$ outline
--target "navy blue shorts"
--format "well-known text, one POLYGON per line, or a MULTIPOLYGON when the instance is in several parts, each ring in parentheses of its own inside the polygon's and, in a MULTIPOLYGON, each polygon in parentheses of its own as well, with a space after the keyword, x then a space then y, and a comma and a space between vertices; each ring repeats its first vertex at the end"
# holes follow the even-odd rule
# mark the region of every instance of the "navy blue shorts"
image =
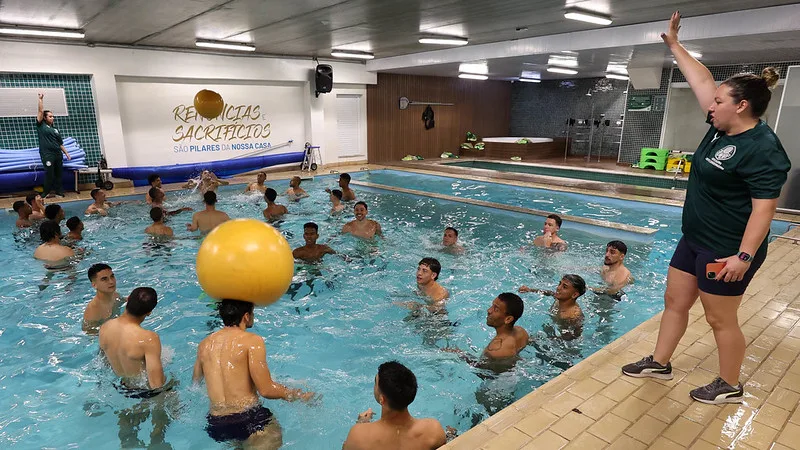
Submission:
POLYGON ((706 265, 713 262, 717 259, 727 257, 732 255, 719 255, 712 251, 694 244, 682 236, 670 262, 670 266, 696 277, 699 290, 709 294, 725 296, 738 296, 743 295, 751 280, 766 258, 766 251, 760 251, 756 253, 748 270, 741 281, 733 282, 727 282, 708 279, 706 273, 706 265))
POLYGON ((213 416, 209 414, 207 417, 208 424, 206 430, 209 436, 217 442, 233 441, 242 441, 246 440, 253 434, 262 430, 273 421, 273 415, 270 410, 260 405, 258 405, 248 410, 238 413, 222 416, 213 416))

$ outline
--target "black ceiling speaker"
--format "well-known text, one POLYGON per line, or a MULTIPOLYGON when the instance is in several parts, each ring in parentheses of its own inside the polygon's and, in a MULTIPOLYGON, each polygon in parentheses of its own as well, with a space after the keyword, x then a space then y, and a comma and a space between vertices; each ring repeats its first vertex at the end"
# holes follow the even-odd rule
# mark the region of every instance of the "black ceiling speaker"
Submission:
POLYGON ((315 83, 316 87, 315 92, 317 98, 320 93, 327 93, 331 92, 333 85, 333 71, 332 66, 325 64, 317 64, 315 72, 315 83))

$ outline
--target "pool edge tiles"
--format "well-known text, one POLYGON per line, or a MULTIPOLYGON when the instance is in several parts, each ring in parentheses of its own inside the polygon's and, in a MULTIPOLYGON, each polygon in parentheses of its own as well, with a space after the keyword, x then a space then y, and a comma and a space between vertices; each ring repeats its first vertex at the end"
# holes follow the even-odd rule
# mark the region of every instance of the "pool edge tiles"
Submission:
MULTIPOLYGON (((755 440, 754 435, 760 435, 758 448, 768 448, 772 442, 788 442, 789 436, 794 436, 799 408, 796 401, 782 402, 784 396, 800 396, 796 382, 800 378, 799 345, 800 323, 796 318, 800 309, 800 280, 791 269, 800 257, 800 246, 783 239, 770 243, 767 258, 745 293, 739 312, 747 344, 746 356, 754 353, 766 355, 775 348, 770 357, 754 356, 758 361, 746 358, 740 380, 745 387, 746 403, 741 405, 705 405, 689 400, 688 388, 696 387, 690 382, 710 381, 716 371, 717 353, 705 350, 714 345, 713 332, 704 317, 702 303, 696 302, 690 311, 689 325, 675 352, 675 378, 670 381, 622 376, 621 366, 645 355, 653 349, 660 324, 660 312, 544 384, 451 441, 442 448, 448 450, 504 448, 501 444, 511 442, 527 448, 599 448, 609 446, 615 448, 696 448, 737 447, 755 440), (763 407, 782 413, 770 424, 753 422, 752 417, 763 407), (760 348, 755 340, 760 336, 773 342, 770 349, 760 348), (773 376, 775 363, 786 368, 773 376), (768 383, 756 382, 767 378, 774 379, 768 383), (785 296, 795 300, 777 301, 785 296)), ((787 232, 784 236, 800 237, 800 227, 787 232)))
POLYGON ((675 178, 675 175, 662 174, 633 173, 611 170, 583 167, 557 166, 550 164, 523 162, 511 162, 499 160, 464 159, 457 161, 439 162, 440 165, 472 170, 486 170, 509 173, 527 174, 560 178, 568 178, 607 183, 613 183, 659 189, 676 189, 685 190, 688 182, 688 177, 675 178), (501 165, 507 167, 511 170, 502 170, 488 166, 501 165))
MULTIPOLYGON (((396 192, 439 199, 443 200, 520 213, 545 217, 550 214, 554 214, 554 212, 521 207, 510 205, 447 195, 385 185, 353 180, 351 185, 396 192)), ((657 229, 582 217, 560 214, 563 220, 568 223, 577 223, 593 227, 608 228, 631 233, 638 235, 651 236, 657 232, 657 229)))

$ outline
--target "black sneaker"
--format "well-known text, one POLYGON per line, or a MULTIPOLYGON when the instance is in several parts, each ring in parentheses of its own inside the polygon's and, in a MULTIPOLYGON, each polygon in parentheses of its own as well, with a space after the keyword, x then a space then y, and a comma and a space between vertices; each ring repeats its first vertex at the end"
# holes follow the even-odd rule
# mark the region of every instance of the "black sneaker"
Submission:
POLYGON ((654 360, 652 355, 650 355, 637 362, 626 365, 621 369, 624 375, 640 378, 648 377, 666 380, 670 380, 673 379, 672 368, 669 362, 664 366, 654 360))
POLYGON ((690 391, 690 397, 697 401, 708 404, 739 403, 743 402, 743 388, 741 383, 737 386, 730 385, 719 377, 709 384, 690 391))

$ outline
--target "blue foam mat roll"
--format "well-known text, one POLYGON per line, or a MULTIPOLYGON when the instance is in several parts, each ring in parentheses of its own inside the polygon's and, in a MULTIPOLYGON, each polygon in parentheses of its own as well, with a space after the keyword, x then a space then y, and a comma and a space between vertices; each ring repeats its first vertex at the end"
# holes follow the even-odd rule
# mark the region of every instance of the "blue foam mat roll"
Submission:
POLYGON ((204 170, 211 170, 218 176, 223 177, 230 176, 270 166, 293 163, 300 163, 303 159, 305 151, 225 160, 164 166, 150 166, 119 168, 113 169, 112 176, 118 178, 123 178, 133 180, 135 186, 142 186, 147 185, 147 177, 153 173, 158 173, 163 183, 176 183, 183 182, 198 175, 204 170))

